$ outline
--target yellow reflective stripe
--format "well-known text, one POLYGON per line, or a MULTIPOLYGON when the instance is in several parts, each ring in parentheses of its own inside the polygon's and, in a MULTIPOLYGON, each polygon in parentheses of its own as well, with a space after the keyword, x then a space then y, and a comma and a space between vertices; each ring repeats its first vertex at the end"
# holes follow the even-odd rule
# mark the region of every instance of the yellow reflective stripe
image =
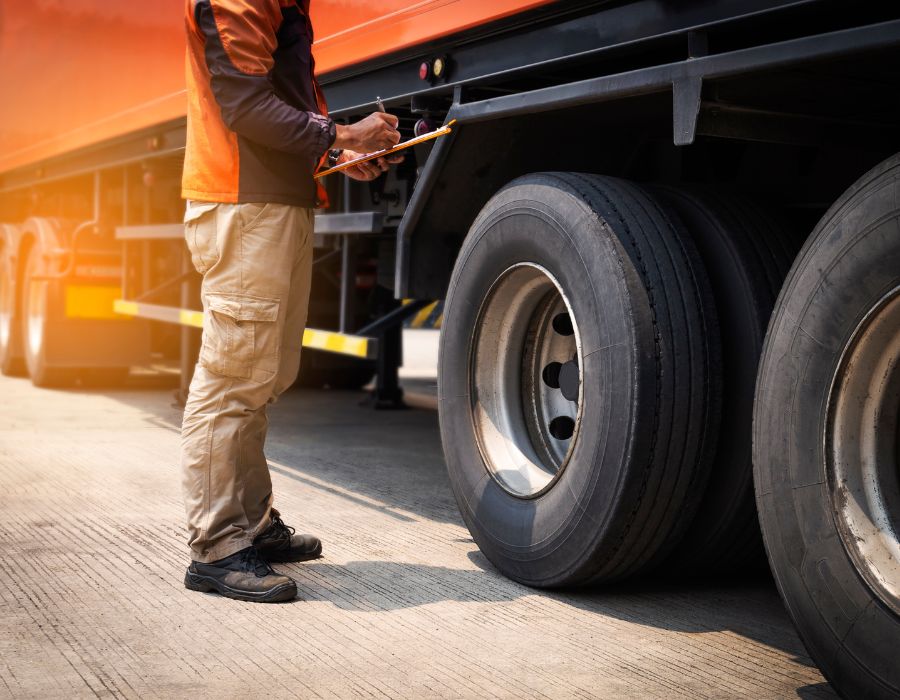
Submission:
POLYGON ((415 328, 420 328, 424 326, 429 317, 436 307, 438 302, 435 301, 422 309, 414 316, 410 324, 410 327, 415 328))
POLYGON ((311 348, 329 351, 364 358, 368 357, 368 344, 369 340, 365 338, 312 329, 305 329, 303 336, 303 346, 311 348))
POLYGON ((203 328, 204 313, 199 311, 185 310, 179 310, 179 322, 183 325, 192 326, 198 328, 203 328))
POLYGON ((119 314, 131 316, 137 316, 139 312, 139 306, 137 303, 119 299, 113 301, 113 310, 119 314))
POLYGON ((118 318, 114 310, 114 302, 121 294, 120 287, 103 286, 69 285, 65 289, 65 315, 69 318, 96 319, 114 319, 118 318))
POLYGON ((433 325, 433 328, 438 329, 442 327, 443 316, 443 312, 439 314, 433 325))
MULTIPOLYGON (((302 343, 306 347, 323 350, 363 358, 370 358, 370 354, 374 356, 376 347, 373 339, 334 332, 307 328, 304 331, 302 343)), ((132 316, 141 316, 192 327, 203 328, 204 312, 166 307, 118 299, 112 304, 116 313, 132 316)))

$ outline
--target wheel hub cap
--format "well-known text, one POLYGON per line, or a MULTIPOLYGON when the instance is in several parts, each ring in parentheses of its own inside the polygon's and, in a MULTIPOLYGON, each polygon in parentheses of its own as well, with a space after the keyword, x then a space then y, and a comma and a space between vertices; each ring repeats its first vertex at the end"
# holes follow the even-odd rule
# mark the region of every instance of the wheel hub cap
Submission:
POLYGON ((557 280, 544 267, 531 263, 522 263, 509 268, 501 274, 490 290, 480 310, 475 340, 469 363, 469 391, 474 428, 479 448, 490 475, 511 494, 524 498, 537 496, 551 486, 563 471, 577 441, 580 417, 581 397, 580 340, 570 304, 557 280))

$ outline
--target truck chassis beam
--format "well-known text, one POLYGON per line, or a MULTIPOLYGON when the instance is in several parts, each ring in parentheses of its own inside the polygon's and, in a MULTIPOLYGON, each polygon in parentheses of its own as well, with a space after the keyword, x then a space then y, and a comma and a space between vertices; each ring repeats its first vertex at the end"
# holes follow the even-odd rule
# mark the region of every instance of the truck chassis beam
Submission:
MULTIPOLYGON (((673 96, 673 142, 677 145, 692 144, 698 128, 702 83, 708 81, 894 47, 900 45, 900 19, 716 54, 696 57, 672 63, 465 103, 464 91, 457 88, 447 120, 456 119, 459 125, 455 133, 437 142, 422 173, 397 232, 395 296, 410 296, 411 244, 448 162, 455 141, 468 125, 495 120, 577 107, 620 99, 671 91, 673 96)), ((453 196, 442 190, 442 196, 453 196)))

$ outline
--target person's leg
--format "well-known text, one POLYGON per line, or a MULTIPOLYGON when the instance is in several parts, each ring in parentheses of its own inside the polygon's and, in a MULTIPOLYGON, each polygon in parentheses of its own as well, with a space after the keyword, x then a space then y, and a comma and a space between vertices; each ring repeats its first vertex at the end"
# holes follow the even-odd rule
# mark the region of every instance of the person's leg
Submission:
POLYGON ((296 254, 292 271, 281 356, 278 372, 273 388, 273 395, 269 403, 274 403, 281 394, 294 383, 297 377, 301 360, 302 340, 307 321, 312 272, 314 215, 311 209, 301 209, 296 211, 296 220, 295 225, 304 229, 309 233, 305 236, 298 235, 296 254))
MULTIPOLYGON (((275 402, 280 394, 295 382, 301 357, 302 337, 306 322, 312 269, 312 244, 313 212, 300 214, 299 225, 307 226, 310 236, 297 238, 299 245, 291 277, 291 285, 282 346, 281 359, 270 402, 275 402)), ((322 544, 317 536, 305 534, 297 534, 282 522, 276 509, 271 508, 266 516, 271 518, 271 524, 253 543, 268 562, 293 562, 304 561, 322 556, 322 544)))
MULTIPOLYGON (((294 383, 298 375, 303 333, 307 319, 312 269, 313 239, 313 210, 293 207, 285 213, 281 226, 283 231, 290 231, 295 243, 289 290, 283 302, 284 310, 284 321, 278 370, 273 382, 268 404, 274 403, 282 393, 294 383)), ((245 431, 242 454, 247 463, 264 470, 266 478, 248 480, 248 487, 244 493, 244 508, 250 520, 261 523, 261 529, 269 523, 273 499, 267 462, 263 451, 268 425, 265 405, 259 411, 255 412, 245 431)))
POLYGON ((206 314, 201 351, 185 410, 182 431, 182 471, 192 558, 198 562, 215 562, 250 546, 255 536, 267 527, 271 502, 271 480, 262 450, 265 428, 265 406, 273 394, 280 365, 284 330, 290 304, 290 292, 298 239, 308 233, 290 224, 303 209, 276 204, 215 205, 193 220, 189 207, 185 234, 197 269, 204 275, 201 293, 206 314))

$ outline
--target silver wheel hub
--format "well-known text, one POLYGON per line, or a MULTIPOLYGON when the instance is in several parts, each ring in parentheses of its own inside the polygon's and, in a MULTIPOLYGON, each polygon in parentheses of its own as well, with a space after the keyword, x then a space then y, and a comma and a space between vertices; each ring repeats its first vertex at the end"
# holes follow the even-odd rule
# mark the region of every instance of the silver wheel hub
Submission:
POLYGON ((469 392, 473 424, 480 451, 491 476, 508 492, 522 498, 533 497, 549 489, 565 468, 578 437, 582 399, 581 364, 581 343, 571 306, 559 283, 545 268, 533 263, 520 263, 505 270, 492 286, 479 312, 475 340, 469 361, 469 392))

